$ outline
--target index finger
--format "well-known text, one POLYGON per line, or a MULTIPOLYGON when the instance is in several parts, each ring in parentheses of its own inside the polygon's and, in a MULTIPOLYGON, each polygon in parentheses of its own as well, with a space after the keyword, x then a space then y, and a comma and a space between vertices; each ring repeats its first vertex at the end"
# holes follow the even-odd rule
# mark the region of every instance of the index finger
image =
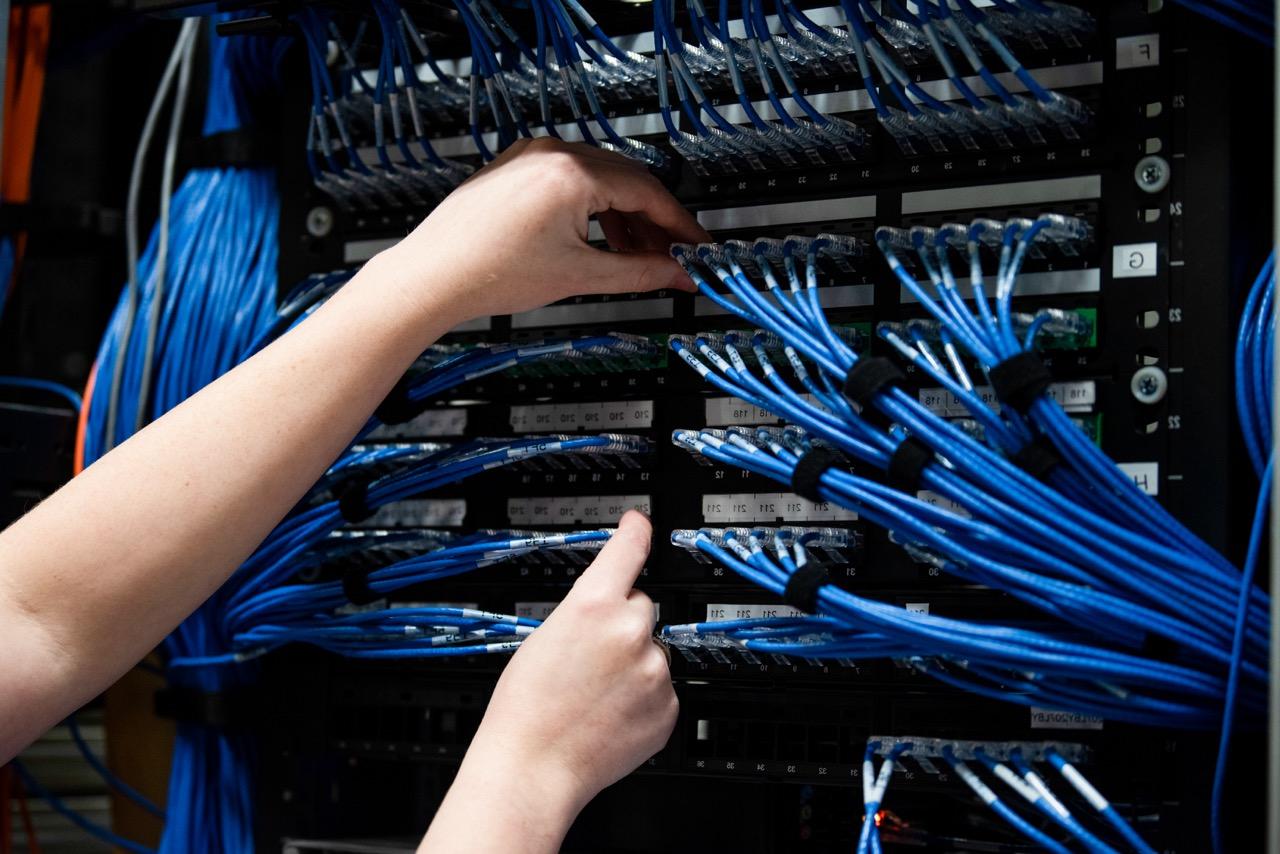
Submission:
POLYGON ((589 163, 594 181, 593 215, 607 209, 630 214, 644 214, 651 223, 666 232, 674 242, 699 243, 711 241, 710 235, 658 180, 646 171, 593 160, 589 163))
POLYGON ((617 529, 591 564, 574 585, 574 591, 581 591, 608 596, 626 597, 641 574, 649 554, 652 535, 652 527, 649 521, 642 513, 633 510, 627 512, 619 521, 617 529))

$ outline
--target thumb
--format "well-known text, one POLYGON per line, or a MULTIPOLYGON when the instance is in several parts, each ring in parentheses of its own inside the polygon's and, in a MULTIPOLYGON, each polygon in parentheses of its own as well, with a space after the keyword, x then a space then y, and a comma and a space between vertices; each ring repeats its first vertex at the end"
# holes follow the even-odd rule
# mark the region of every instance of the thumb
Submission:
POLYGON ((668 288, 694 292, 696 287, 677 261, 665 253, 655 252, 611 252, 592 248, 581 268, 592 291, 598 293, 617 293, 646 292, 668 288))
POLYGON ((649 554, 653 529, 647 517, 637 511, 628 511, 619 521, 618 527, 592 563, 574 584, 574 592, 623 597, 628 595, 642 571, 649 554))

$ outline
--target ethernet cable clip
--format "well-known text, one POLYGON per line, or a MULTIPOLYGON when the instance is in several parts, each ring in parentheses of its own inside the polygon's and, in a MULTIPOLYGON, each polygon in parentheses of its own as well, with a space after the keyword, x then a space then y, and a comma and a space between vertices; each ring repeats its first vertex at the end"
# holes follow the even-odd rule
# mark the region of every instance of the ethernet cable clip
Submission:
POLYGON ((792 492, 816 504, 824 501, 819 492, 819 484, 822 474, 830 468, 846 468, 849 461, 840 453, 831 449, 822 447, 814 447, 801 456, 794 469, 791 482, 792 492))
POLYGON ((410 388, 418 377, 406 375, 399 380, 375 411, 374 416, 384 424, 391 425, 403 424, 412 420, 431 406, 429 398, 414 402, 409 396, 410 388))
POLYGON ((817 608, 818 593, 820 588, 829 582, 829 572, 825 565, 810 563, 798 568, 788 579, 783 592, 783 601, 789 606, 808 613, 814 613, 817 608))
POLYGON ((1062 458, 1055 449, 1044 436, 1040 436, 1026 444, 1010 458, 1013 463, 1025 472, 1038 480, 1044 481, 1053 469, 1063 462, 1062 458))
POLYGON ((249 129, 242 128, 184 140, 181 151, 180 164, 184 170, 204 168, 273 166, 278 154, 275 135, 265 133, 262 128, 249 129))
POLYGON ((887 473, 887 482, 889 486, 904 492, 913 493, 918 489, 922 474, 926 466, 934 460, 934 452, 916 437, 907 437, 899 444, 890 458, 887 473))
POLYGON ((341 580, 342 589, 345 596, 353 605, 360 606, 367 605, 380 599, 379 595, 373 592, 369 585, 369 577, 367 569, 360 567, 352 567, 343 574, 341 580))
POLYGON ((357 524, 366 520, 375 514, 376 510, 368 505, 368 490, 371 480, 367 477, 352 477, 340 484, 335 490, 335 496, 337 500, 340 516, 349 524, 357 524))
POLYGON ((185 724, 192 724, 219 729, 240 728, 255 717, 249 701, 249 695, 243 692, 203 691, 193 687, 170 685, 154 694, 154 709, 157 716, 185 724))
POLYGON ((991 367, 988 373, 995 394, 1004 403, 1021 413, 1027 412, 1036 399, 1051 385, 1052 378, 1048 370, 1038 356, 1033 351, 1022 351, 991 367))
POLYGON ((842 389, 844 396, 857 405, 862 416, 874 422, 880 416, 871 404, 873 397, 887 387, 896 386, 905 380, 905 375, 898 366, 885 357, 864 357, 858 359, 847 373, 842 389))

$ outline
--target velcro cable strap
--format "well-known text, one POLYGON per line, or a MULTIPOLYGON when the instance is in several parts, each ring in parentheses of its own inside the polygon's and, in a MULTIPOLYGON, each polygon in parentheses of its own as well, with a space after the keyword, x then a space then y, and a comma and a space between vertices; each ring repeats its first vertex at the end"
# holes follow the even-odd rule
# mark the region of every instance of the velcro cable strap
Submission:
POLYGON ((347 599, 354 605, 366 605, 378 600, 380 596, 372 591, 369 585, 368 570, 361 568, 351 568, 344 573, 341 580, 343 592, 347 599))
POLYGON ((864 412, 869 411, 873 397, 885 388, 898 385, 905 380, 905 375, 893 362, 884 357, 861 357, 855 363, 846 376, 842 389, 844 396, 857 405, 864 412))
POLYGON ((374 416, 384 424, 393 425, 405 423, 412 420, 431 406, 428 400, 414 401, 410 398, 409 393, 412 380, 409 376, 405 376, 397 383, 374 412, 374 416))
POLYGON ((792 491, 803 498, 816 503, 823 501, 819 493, 819 484, 822 474, 830 468, 846 466, 847 459, 838 452, 827 448, 815 447, 806 452, 797 463, 793 471, 791 482, 792 491))
POLYGON ((827 567, 811 563, 800 568, 789 577, 783 593, 783 600, 787 605, 807 613, 814 613, 817 609, 818 590, 830 580, 827 567))
POLYGON ((183 723, 195 724, 223 729, 242 724, 248 716, 244 695, 239 693, 208 692, 189 687, 170 685, 154 694, 154 708, 158 716, 183 723))
POLYGON ((1038 480, 1045 480, 1054 468, 1061 464, 1063 460, 1054 447, 1042 436, 1032 441, 1027 443, 1010 458, 1013 463, 1025 472, 1038 480))
POLYGON ((935 459, 933 451, 916 437, 906 437, 896 448, 890 458, 887 473, 887 482, 889 486, 904 492, 914 493, 917 489, 925 467, 935 459))
POLYGON ((994 391, 998 399, 1019 412, 1025 413, 1039 396, 1048 388, 1052 381, 1051 374, 1037 355, 1029 351, 1023 351, 993 366, 988 373, 994 391))
POLYGON ((272 165, 277 158, 278 145, 273 136, 261 130, 238 129, 218 133, 184 141, 182 152, 184 162, 187 168, 249 167, 272 165))
POLYGON ((343 519, 350 524, 357 524, 366 520, 375 514, 376 510, 368 505, 368 489, 371 481, 365 477, 356 477, 345 481, 334 490, 339 512, 343 519))

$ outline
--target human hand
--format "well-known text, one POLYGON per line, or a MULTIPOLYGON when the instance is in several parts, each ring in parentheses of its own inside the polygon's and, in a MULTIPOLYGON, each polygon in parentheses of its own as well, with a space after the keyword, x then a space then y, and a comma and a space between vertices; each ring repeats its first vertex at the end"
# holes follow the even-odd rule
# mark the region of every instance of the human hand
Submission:
POLYGON ((447 289, 447 303, 457 308, 459 322, 479 316, 523 311, 578 294, 635 292, 667 288, 693 289, 692 283, 667 252, 671 242, 704 242, 711 238, 642 164, 591 146, 543 138, 518 141, 451 193, 407 238, 387 252, 406 278, 419 280, 424 287, 447 289), (614 253, 587 244, 588 219, 595 214, 614 253))
POLYGON ((519 851, 554 851, 576 815, 600 790, 623 777, 663 747, 674 726, 678 708, 665 652, 652 639, 655 620, 652 600, 632 587, 648 556, 652 530, 647 518, 634 510, 621 518, 617 531, 550 617, 521 646, 499 680, 483 720, 446 801, 437 814, 421 850, 432 852, 506 850, 505 839, 516 840, 519 851), (487 823, 482 840, 474 830, 482 815, 487 823), (467 846, 455 847, 465 837, 467 846))

